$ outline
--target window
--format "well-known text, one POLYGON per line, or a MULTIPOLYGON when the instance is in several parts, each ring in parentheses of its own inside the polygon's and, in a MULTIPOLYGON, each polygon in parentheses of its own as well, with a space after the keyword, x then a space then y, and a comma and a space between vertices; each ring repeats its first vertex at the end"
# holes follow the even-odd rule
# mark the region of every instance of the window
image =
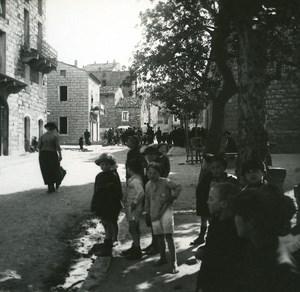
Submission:
POLYGON ((127 111, 123 111, 122 114, 122 121, 127 122, 129 121, 129 112, 127 111))
POLYGON ((38 94, 41 99, 43 96, 43 75, 40 71, 39 73, 39 81, 38 94))
POLYGON ((42 15, 43 13, 43 7, 42 6, 43 0, 38 0, 38 11, 39 15, 42 15))
POLYGON ((66 101, 68 100, 67 95, 68 91, 67 93, 67 86, 60 86, 59 89, 59 97, 60 101, 66 101))
POLYGON ((39 84, 39 72, 34 70, 31 66, 30 68, 30 79, 31 83, 34 83, 39 84))
POLYGON ((0 30, 0 72, 5 74, 6 72, 6 34, 0 30))
POLYGON ((66 77, 66 70, 60 70, 60 76, 66 77))
POLYGON ((68 134, 68 118, 66 117, 59 117, 59 128, 60 134, 68 134))
POLYGON ((102 80, 102 86, 106 86, 106 80, 104 80, 106 79, 102 80))
POLYGON ((0 16, 4 18, 5 18, 6 8, 6 0, 0 0, 0 16))

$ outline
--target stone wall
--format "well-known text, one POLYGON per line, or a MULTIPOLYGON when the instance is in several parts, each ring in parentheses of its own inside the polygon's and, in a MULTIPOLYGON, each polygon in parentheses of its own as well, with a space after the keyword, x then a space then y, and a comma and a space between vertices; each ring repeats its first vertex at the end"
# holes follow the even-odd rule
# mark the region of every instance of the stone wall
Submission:
MULTIPOLYGON (((266 99, 266 125, 269 135, 269 141, 275 145, 271 150, 272 153, 300 153, 300 89, 299 82, 298 82, 284 78, 281 80, 273 80, 267 90, 266 99)), ((224 128, 232 132, 234 140, 237 138, 238 116, 237 94, 228 101, 226 107, 226 111, 224 128)))
POLYGON ((300 90, 299 81, 297 82, 290 80, 273 80, 268 89, 266 102, 267 112, 266 119, 269 136, 270 141, 276 144, 272 151, 278 153, 300 153, 300 90))
MULTIPOLYGON (((27 81, 28 86, 17 94, 11 94, 7 97, 7 101, 9 110, 9 145, 8 147, 9 155, 19 154, 25 152, 24 125, 24 119, 27 117, 30 121, 29 135, 30 139, 34 136, 39 137, 39 128, 38 124, 40 119, 42 128, 46 121, 46 88, 47 82, 46 75, 40 76, 40 84, 30 77, 27 81)), ((25 83, 25 65, 21 62, 20 49, 23 43, 24 29, 24 9, 29 11, 30 35, 37 35, 38 29, 38 21, 42 24, 43 35, 45 35, 45 24, 46 0, 43 1, 43 12, 41 16, 38 12, 38 1, 29 1, 29 3, 23 0, 6 0, 6 14, 4 18, 0 16, 0 31, 5 32, 6 44, 6 64, 5 69, 0 72, 25 83)), ((0 97, 4 95, 0 91, 0 97)), ((36 71, 31 73, 38 74, 36 71)))
POLYGON ((50 113, 48 116, 48 121, 55 121, 59 125, 59 117, 68 117, 68 134, 60 134, 60 140, 62 144, 78 144, 79 139, 87 128, 91 132, 90 117, 91 99, 92 91, 94 100, 99 100, 99 85, 89 77, 89 72, 71 65, 59 62, 56 72, 51 72, 48 77, 48 99, 47 108, 50 113), (59 96, 59 86, 67 86, 68 90, 68 101, 60 101, 59 96), (60 75, 60 70, 66 70, 66 77, 60 75))

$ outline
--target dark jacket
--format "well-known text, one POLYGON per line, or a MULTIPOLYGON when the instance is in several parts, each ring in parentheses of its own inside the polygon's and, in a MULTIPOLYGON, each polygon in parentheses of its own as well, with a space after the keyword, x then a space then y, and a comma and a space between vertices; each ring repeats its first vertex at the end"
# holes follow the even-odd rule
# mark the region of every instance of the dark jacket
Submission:
POLYGON ((97 215, 104 219, 111 220, 116 220, 122 207, 122 202, 121 204, 122 196, 122 189, 120 179, 118 173, 115 171, 110 171, 106 172, 102 172, 97 175, 95 181, 93 198, 91 204, 91 211, 96 212, 97 215))
POLYGON ((234 216, 221 220, 216 217, 212 219, 209 226, 203 258, 199 272, 197 286, 205 291, 218 292, 240 292, 239 280, 238 282, 237 275, 240 270, 242 259, 245 247, 245 241, 238 237, 234 221, 234 216))

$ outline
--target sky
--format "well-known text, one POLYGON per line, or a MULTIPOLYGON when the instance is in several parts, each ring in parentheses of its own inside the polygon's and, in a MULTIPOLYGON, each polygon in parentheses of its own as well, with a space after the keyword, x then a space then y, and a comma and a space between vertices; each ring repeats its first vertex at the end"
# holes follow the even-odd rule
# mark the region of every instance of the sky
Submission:
POLYGON ((150 0, 46 0, 46 35, 47 41, 58 53, 58 60, 72 65, 77 59, 79 68, 87 64, 112 62, 114 60, 122 65, 128 66, 135 46, 141 38, 141 34, 139 12, 143 11, 151 5, 150 0))

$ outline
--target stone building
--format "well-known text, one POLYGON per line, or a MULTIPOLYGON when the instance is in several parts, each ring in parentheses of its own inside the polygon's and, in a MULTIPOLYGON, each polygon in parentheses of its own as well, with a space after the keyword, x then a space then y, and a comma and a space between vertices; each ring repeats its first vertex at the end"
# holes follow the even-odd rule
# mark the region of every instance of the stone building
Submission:
POLYGON ((0 0, 0 155, 9 155, 18 154, 28 150, 32 137, 35 136, 39 137, 43 132, 43 127, 47 119, 46 110, 46 90, 47 80, 46 75, 57 68, 57 52, 47 44, 45 40, 45 25, 46 17, 45 8, 46 0, 0 0))
MULTIPOLYGON (((266 92, 266 113, 265 117, 266 123, 266 128, 268 132, 270 142, 274 145, 271 150, 272 153, 300 153, 300 100, 300 87, 299 82, 300 74, 297 69, 290 66, 282 69, 280 76, 270 82, 266 92)), ((224 129, 229 130, 232 134, 233 138, 237 141, 238 123, 238 97, 236 94, 226 103, 225 114, 224 129)), ((205 109, 205 119, 204 123, 208 126, 211 120, 211 112, 210 105, 206 111, 205 109)))
POLYGON ((115 62, 112 63, 107 63, 93 64, 84 66, 84 69, 94 74, 97 78, 101 80, 101 103, 104 107, 104 115, 101 115, 100 120, 101 120, 100 127, 101 135, 110 128, 116 128, 120 126, 141 127, 141 101, 136 95, 134 82, 131 81, 129 71, 120 71, 120 64, 115 62))
POLYGON ((142 89, 140 93, 141 105, 141 124, 143 128, 143 125, 149 124, 155 132, 159 126, 161 130, 164 134, 164 132, 169 133, 173 131, 174 127, 178 127, 181 125, 179 119, 178 119, 166 109, 162 105, 159 101, 152 102, 150 94, 146 90, 142 89))
POLYGON ((62 144, 78 144, 79 139, 87 128, 91 135, 91 141, 95 142, 100 140, 100 135, 99 131, 100 125, 100 113, 101 109, 100 100, 100 87, 101 81, 93 74, 83 69, 77 67, 76 60, 74 66, 59 61, 55 72, 51 72, 48 77, 48 99, 47 103, 48 117, 48 121, 52 121, 56 122, 60 131, 60 140, 62 144))

